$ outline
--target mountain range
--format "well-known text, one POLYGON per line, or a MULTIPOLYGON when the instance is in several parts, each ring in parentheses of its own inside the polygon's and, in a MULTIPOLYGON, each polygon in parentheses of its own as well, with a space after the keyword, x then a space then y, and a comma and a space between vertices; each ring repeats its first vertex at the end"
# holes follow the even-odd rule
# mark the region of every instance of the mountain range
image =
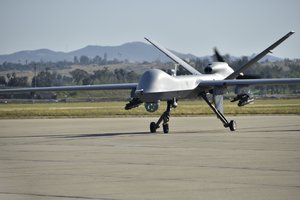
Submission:
MULTIPOLYGON (((83 55, 93 58, 96 56, 104 57, 106 54, 107 60, 111 60, 116 59, 122 61, 126 60, 130 62, 149 62, 158 61, 165 62, 170 61, 170 59, 152 46, 148 44, 141 42, 132 42, 117 46, 100 46, 90 45, 80 49, 74 51, 68 52, 62 52, 54 51, 47 49, 30 50, 22 51, 6 55, 0 55, 0 64, 5 62, 18 63, 26 64, 25 63, 44 61, 43 62, 53 61, 51 62, 64 61, 73 61, 75 56, 79 59, 83 55)), ((188 59, 194 59, 198 57, 191 54, 187 54, 171 51, 181 58, 188 59)), ((280 58, 269 55, 264 58, 264 60, 274 61, 281 60, 280 58)), ((199 57, 202 58, 210 58, 210 56, 199 57)), ((236 57, 232 57, 232 59, 236 59, 236 57)))

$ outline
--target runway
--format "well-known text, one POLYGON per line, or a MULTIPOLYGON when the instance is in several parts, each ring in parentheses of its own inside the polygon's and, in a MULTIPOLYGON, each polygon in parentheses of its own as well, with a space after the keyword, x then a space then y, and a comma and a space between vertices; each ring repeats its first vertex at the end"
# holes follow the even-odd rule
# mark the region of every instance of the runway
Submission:
POLYGON ((155 134, 148 133, 149 123, 157 118, 112 118, 90 119, 47 119, 25 120, 0 120, 0 199, 10 200, 61 199, 99 199, 103 200, 136 199, 231 199, 265 199, 299 199, 300 193, 300 116, 257 116, 233 116, 228 118, 237 120, 238 130, 234 132, 225 129, 216 117, 190 117, 170 118, 170 134, 163 134, 161 129, 155 134))

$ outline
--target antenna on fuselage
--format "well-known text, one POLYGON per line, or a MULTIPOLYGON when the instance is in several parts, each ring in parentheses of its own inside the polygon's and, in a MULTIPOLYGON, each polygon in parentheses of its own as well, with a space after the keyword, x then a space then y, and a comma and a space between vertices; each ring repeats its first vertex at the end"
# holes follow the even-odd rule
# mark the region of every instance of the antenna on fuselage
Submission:
POLYGON ((175 63, 174 65, 174 69, 171 70, 172 74, 172 76, 176 76, 178 67, 179 67, 179 64, 175 63))

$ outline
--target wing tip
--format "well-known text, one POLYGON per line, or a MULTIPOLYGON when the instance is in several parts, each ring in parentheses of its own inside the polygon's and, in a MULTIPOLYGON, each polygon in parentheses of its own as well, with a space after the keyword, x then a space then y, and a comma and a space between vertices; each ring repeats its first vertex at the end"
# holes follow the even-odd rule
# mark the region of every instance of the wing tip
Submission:
POLYGON ((285 36, 289 37, 295 33, 296 32, 292 30, 285 36))

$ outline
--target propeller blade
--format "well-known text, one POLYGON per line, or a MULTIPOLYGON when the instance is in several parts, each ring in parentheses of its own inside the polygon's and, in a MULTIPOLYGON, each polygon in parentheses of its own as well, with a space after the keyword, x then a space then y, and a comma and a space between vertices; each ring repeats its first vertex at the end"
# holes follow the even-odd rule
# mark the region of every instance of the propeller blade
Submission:
POLYGON ((221 56, 217 49, 218 48, 214 48, 215 57, 218 62, 225 62, 225 58, 224 60, 223 56, 221 56))

